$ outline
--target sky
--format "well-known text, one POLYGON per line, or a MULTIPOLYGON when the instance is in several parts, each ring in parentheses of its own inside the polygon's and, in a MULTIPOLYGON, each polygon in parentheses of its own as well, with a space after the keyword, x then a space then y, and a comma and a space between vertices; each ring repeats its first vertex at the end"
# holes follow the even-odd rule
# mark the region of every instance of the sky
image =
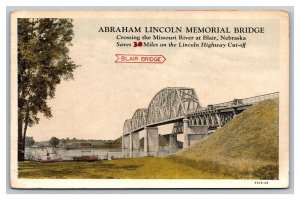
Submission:
MULTIPOLYGON (((48 140, 53 136, 60 138, 97 139, 116 139, 122 135, 124 120, 131 118, 136 109, 148 107, 151 100, 158 91, 166 87, 190 87, 196 90, 201 106, 229 101, 235 98, 242 98, 279 91, 279 85, 278 80, 280 79, 279 56, 278 39, 278 23, 268 20, 260 20, 252 21, 242 20, 226 21, 221 25, 246 25, 265 26, 266 33, 261 35, 247 35, 247 48, 218 49, 180 48, 124 48, 116 47, 115 41, 116 34, 98 33, 99 26, 121 26, 125 24, 129 26, 142 25, 146 24, 154 26, 161 22, 161 26, 170 25, 184 25, 188 23, 199 25, 197 20, 173 20, 165 21, 157 19, 153 20, 133 19, 128 21, 87 18, 83 19, 77 18, 74 22, 74 34, 73 45, 70 49, 70 55, 76 64, 81 66, 74 71, 74 80, 63 81, 57 86, 55 98, 48 101, 52 111, 53 117, 49 120, 41 116, 40 123, 28 129, 28 135, 33 136, 36 141, 48 140), (116 55, 120 53, 143 54, 163 54, 167 60, 162 64, 121 64, 115 63, 116 55)), ((208 25, 215 25, 219 23, 218 19, 204 21, 208 25)), ((162 132, 171 131, 171 126, 166 126, 162 132)))

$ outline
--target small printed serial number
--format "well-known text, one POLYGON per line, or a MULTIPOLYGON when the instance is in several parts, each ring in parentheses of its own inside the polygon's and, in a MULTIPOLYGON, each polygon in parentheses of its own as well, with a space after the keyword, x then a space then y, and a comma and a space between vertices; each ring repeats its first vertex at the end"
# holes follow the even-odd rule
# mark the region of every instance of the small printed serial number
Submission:
POLYGON ((268 184, 268 181, 255 181, 254 184, 268 184))

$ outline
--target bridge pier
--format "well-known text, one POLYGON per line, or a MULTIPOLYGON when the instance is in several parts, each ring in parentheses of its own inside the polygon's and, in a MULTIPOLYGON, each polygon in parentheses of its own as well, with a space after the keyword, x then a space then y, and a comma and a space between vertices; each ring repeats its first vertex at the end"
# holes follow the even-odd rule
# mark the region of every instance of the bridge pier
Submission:
POLYGON ((130 134, 126 134, 128 135, 123 135, 122 138, 122 154, 123 158, 127 158, 130 157, 130 134))
POLYGON ((122 135, 122 154, 123 158, 132 158, 139 157, 140 144, 139 139, 139 132, 133 132, 126 135, 122 135))
POLYGON ((189 120, 186 118, 184 118, 183 121, 183 139, 184 137, 183 142, 183 149, 184 149, 190 146, 189 143, 189 136, 187 135, 191 134, 191 131, 189 126, 188 125, 189 120))
POLYGON ((131 133, 130 134, 130 147, 129 149, 130 153, 130 157, 132 158, 139 157, 140 142, 139 141, 139 132, 133 132, 131 133))
POLYGON ((177 149, 177 135, 175 134, 170 134, 169 137, 169 149, 170 153, 175 153, 177 149))
POLYGON ((183 135, 184 133, 183 149, 184 149, 192 145, 198 141, 202 139, 207 136, 208 136, 208 125, 199 125, 189 126, 189 120, 186 118, 184 118, 183 121, 183 135))
POLYGON ((145 152, 146 156, 151 155, 157 156, 158 155, 159 147, 159 141, 158 128, 156 127, 145 127, 144 147, 144 154, 145 152))

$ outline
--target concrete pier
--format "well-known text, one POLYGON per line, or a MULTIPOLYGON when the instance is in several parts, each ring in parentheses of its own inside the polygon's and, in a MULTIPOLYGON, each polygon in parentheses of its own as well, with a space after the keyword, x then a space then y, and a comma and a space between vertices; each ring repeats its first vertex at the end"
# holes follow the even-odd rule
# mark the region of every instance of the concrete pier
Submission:
POLYGON ((183 142, 183 149, 184 149, 190 146, 189 141, 189 136, 187 135, 191 134, 191 130, 189 126, 188 125, 189 120, 185 118, 183 120, 183 139, 184 137, 183 142))
POLYGON ((171 153, 175 153, 177 150, 177 135, 175 134, 170 134, 169 137, 169 152, 171 153))
POLYGON ((183 147, 184 149, 192 145, 198 141, 202 139, 207 136, 208 136, 208 126, 206 125, 197 125, 189 126, 188 121, 188 119, 183 119, 183 132, 184 136, 183 147))
POLYGON ((152 155, 156 156, 158 154, 159 148, 158 127, 145 127, 144 147, 144 151, 146 155, 152 155))
POLYGON ((126 135, 123 135, 122 140, 122 153, 124 158, 129 158, 130 156, 130 134, 126 135))
POLYGON ((133 158, 139 157, 140 148, 139 133, 140 132, 134 132, 130 133, 130 157, 133 158))

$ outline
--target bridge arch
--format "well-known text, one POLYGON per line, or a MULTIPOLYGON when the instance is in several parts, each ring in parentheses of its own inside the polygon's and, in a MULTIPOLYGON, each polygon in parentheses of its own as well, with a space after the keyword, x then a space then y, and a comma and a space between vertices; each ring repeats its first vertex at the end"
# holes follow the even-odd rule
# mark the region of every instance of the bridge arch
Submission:
POLYGON ((148 107, 147 124, 152 124, 170 120, 183 117, 189 112, 193 110, 199 109, 201 107, 198 101, 198 98, 194 89, 193 88, 177 87, 170 87, 160 90, 152 99, 148 107))
POLYGON ((147 117, 147 113, 148 109, 146 108, 141 108, 136 110, 132 117, 132 128, 133 130, 137 129, 141 127, 144 127, 146 125, 147 117))
POLYGON ((190 112, 200 109, 201 107, 199 103, 198 98, 194 89, 193 88, 179 87, 168 87, 163 89, 156 93, 149 103, 148 108, 141 108, 136 110, 131 119, 126 120, 124 124, 123 131, 123 135, 142 128, 149 125, 154 125, 159 123, 166 122, 178 119, 183 118, 190 112))
POLYGON ((132 119, 128 119, 126 120, 125 121, 123 127, 123 134, 129 133, 132 129, 132 119))

